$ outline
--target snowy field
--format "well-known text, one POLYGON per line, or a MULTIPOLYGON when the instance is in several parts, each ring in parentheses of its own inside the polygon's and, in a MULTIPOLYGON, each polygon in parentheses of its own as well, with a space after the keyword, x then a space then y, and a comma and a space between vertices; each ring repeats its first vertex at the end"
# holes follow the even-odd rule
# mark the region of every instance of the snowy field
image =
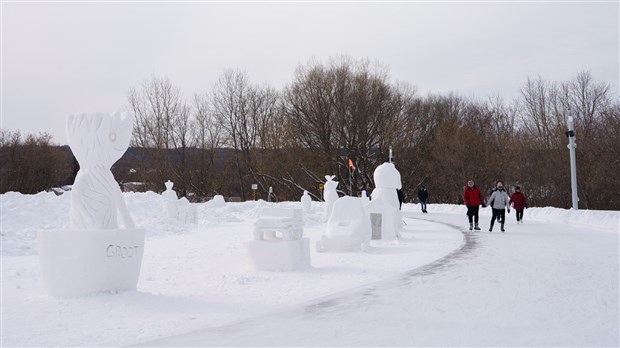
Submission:
MULTIPOLYGON (((59 196, 47 192, 35 195, 1 194, 2 264, 2 346, 447 346, 620 346, 620 306, 619 299, 620 211, 574 211, 552 208, 530 208, 525 211, 524 224, 516 224, 513 210, 507 217, 506 233, 488 231, 490 208, 481 209, 481 233, 466 232, 465 206, 428 204, 428 214, 422 214, 416 204, 403 205, 404 229, 399 243, 371 242, 371 249, 362 253, 317 253, 315 245, 326 229, 321 219, 322 203, 313 202, 313 213, 306 217, 304 235, 310 239, 312 268, 294 272, 269 272, 253 270, 246 248, 260 207, 271 203, 262 202, 228 203, 222 208, 203 203, 198 209, 198 224, 181 225, 165 217, 160 195, 150 192, 125 194, 127 205, 138 226, 148 229, 142 269, 137 291, 95 294, 80 298, 53 298, 44 291, 36 245, 36 231, 68 227, 69 193, 59 196)), ((300 202, 282 202, 279 206, 300 206, 300 202)))

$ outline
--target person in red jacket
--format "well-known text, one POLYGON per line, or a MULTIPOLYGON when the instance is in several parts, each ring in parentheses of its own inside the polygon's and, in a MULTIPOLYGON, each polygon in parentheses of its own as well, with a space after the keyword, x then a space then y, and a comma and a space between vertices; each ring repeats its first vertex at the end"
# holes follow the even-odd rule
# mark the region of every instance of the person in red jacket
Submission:
POLYGON ((467 186, 464 188, 463 197, 464 203, 467 208, 467 213, 469 224, 469 230, 475 229, 476 230, 481 230, 478 223, 479 219, 479 208, 481 204, 485 208, 484 198, 480 190, 474 183, 473 179, 469 178, 467 182, 467 186))
POLYGON ((516 186, 514 192, 510 198, 509 204, 512 204, 516 212, 517 223, 523 223, 522 218, 523 220, 523 213, 524 209, 528 207, 526 197, 521 191, 520 186, 516 186))

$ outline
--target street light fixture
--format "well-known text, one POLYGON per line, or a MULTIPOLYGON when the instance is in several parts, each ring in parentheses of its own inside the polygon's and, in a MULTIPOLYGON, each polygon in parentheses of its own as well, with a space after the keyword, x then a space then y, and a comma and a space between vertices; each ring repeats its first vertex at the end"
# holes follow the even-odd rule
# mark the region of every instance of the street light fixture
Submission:
POLYGON ((568 130, 566 133, 567 138, 569 139, 569 143, 567 146, 570 152, 571 179, 572 197, 572 209, 578 210, 577 180, 576 171, 576 156, 575 151, 576 145, 575 138, 573 117, 569 115, 568 120, 568 130))

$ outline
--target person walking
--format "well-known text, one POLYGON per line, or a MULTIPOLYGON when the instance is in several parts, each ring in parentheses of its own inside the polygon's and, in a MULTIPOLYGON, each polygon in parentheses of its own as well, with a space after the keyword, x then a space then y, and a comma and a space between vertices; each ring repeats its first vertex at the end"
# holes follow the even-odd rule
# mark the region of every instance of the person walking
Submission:
POLYGON ((515 211, 516 211, 516 215, 517 223, 523 223, 523 215, 524 209, 528 207, 527 200, 525 194, 521 192, 520 186, 516 186, 514 192, 510 198, 509 204, 512 204, 515 211))
POLYGON ((397 194, 399 202, 399 210, 403 209, 402 208, 402 203, 403 203, 405 199, 404 194, 402 190, 403 189, 397 189, 397 194))
POLYGON ((496 218, 501 225, 501 231, 505 232, 504 226, 505 220, 506 207, 509 214, 510 212, 510 207, 509 203, 510 199, 503 186, 503 182, 498 181, 496 185, 496 190, 494 191, 489 199, 489 204, 492 209, 492 216, 490 224, 489 232, 492 232, 496 218))
POLYGON ((476 230, 480 230, 479 223, 479 208, 481 205, 485 207, 484 199, 482 194, 479 188, 474 184, 474 180, 470 178, 467 182, 467 185, 464 189, 463 196, 464 203, 467 208, 467 215, 469 223, 469 230, 475 229, 476 230))
POLYGON ((423 213, 427 213, 427 209, 426 211, 427 206, 428 192, 425 187, 426 186, 422 185, 418 192, 418 196, 421 207, 421 209, 423 213))

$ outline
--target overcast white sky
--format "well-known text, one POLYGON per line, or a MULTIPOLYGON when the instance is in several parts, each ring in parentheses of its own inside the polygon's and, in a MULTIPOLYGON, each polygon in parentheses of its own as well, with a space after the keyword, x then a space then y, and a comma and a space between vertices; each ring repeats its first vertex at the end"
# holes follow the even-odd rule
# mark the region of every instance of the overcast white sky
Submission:
POLYGON ((571 79, 580 71, 589 70, 596 80, 609 82, 617 94, 619 75, 619 1, 602 2, 338 2, 186 2, 182 3, 128 2, 105 3, 71 2, 2 2, 2 128, 30 133, 46 131, 52 134, 56 143, 65 144, 64 126, 66 114, 84 111, 115 111, 127 105, 127 91, 153 75, 167 77, 190 100, 194 93, 206 93, 227 67, 245 70, 252 82, 269 84, 279 89, 291 81, 296 66, 315 58, 326 63, 330 57, 345 54, 355 59, 366 58, 387 65, 393 81, 405 81, 417 86, 421 94, 455 92, 464 96, 484 99, 495 92, 511 100, 528 77, 559 81, 571 79))

